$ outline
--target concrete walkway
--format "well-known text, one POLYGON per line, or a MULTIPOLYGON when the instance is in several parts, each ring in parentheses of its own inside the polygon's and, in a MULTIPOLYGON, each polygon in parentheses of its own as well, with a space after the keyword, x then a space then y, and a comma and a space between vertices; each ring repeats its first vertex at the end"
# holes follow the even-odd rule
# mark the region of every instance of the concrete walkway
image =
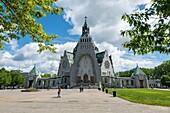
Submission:
POLYGON ((85 89, 83 93, 80 93, 78 89, 63 89, 62 92, 62 98, 57 98, 57 90, 52 90, 50 89, 49 91, 45 90, 41 90, 40 92, 20 92, 20 90, 0 90, 0 113, 170 113, 170 107, 166 107, 156 106, 147 105, 132 103, 117 97, 113 97, 112 95, 108 94, 105 93, 96 89, 85 89))

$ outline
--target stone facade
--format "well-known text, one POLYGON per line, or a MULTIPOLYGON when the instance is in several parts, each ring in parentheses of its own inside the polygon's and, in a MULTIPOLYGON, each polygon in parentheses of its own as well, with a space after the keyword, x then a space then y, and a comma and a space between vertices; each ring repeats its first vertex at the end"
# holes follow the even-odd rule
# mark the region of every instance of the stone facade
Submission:
POLYGON ((82 34, 76 46, 73 50, 73 52, 69 52, 65 50, 63 55, 60 60, 58 72, 58 77, 54 78, 41 78, 37 73, 35 65, 32 70, 28 73, 23 76, 26 78, 25 87, 50 88, 54 88, 61 87, 66 88, 70 87, 74 88, 75 87, 79 87, 82 85, 85 87, 93 87, 95 88, 100 87, 103 85, 105 87, 117 87, 124 88, 122 87, 133 88, 148 88, 149 86, 148 80, 146 75, 138 66, 136 67, 134 72, 131 77, 119 77, 115 76, 113 63, 111 57, 107 51, 107 50, 100 52, 99 51, 97 47, 96 47, 90 34, 90 29, 88 26, 85 17, 85 21, 84 24, 82 28, 82 34))
POLYGON ((24 86, 25 88, 36 87, 37 87, 37 83, 38 79, 42 78, 41 77, 37 71, 36 66, 35 64, 34 66, 31 70, 30 72, 24 72, 20 70, 14 70, 16 71, 22 75, 23 75, 24 79, 25 79, 24 86))
POLYGON ((62 78, 62 85, 69 85, 72 87, 81 86, 79 85, 88 86, 96 86, 101 87, 101 84, 103 84, 107 86, 109 85, 110 87, 111 83, 111 78, 114 77, 114 73, 113 64, 111 58, 111 56, 109 56, 107 50, 103 51, 104 52, 99 52, 97 47, 95 45, 91 36, 90 35, 90 29, 87 24, 86 20, 85 18, 85 22, 82 28, 82 34, 77 44, 72 53, 65 50, 64 54, 61 58, 58 71, 58 76, 62 78))
POLYGON ((116 86, 116 87, 125 88, 123 87, 130 88, 149 88, 149 85, 147 76, 138 66, 137 64, 137 68, 136 66, 134 73, 133 72, 131 77, 117 77, 115 78, 116 86))

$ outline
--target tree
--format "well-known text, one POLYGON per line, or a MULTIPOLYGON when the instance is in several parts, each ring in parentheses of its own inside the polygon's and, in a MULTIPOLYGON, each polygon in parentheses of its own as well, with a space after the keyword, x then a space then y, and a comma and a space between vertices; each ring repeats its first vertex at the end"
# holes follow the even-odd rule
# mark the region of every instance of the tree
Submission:
POLYGON ((43 78, 50 78, 51 76, 51 74, 45 74, 40 76, 43 78))
POLYGON ((119 74, 119 77, 130 77, 134 70, 135 69, 130 69, 132 70, 129 70, 117 73, 118 76, 119 74))
POLYGON ((170 87, 170 76, 168 75, 163 75, 161 79, 161 83, 163 86, 167 86, 170 87))
POLYGON ((59 0, 28 0, 30 1, 24 0, 0 0, 0 49, 3 49, 4 42, 10 43, 9 42, 10 40, 15 39, 20 39, 20 36, 24 37, 27 35, 29 35, 32 40, 39 43, 39 48, 38 52, 42 52, 43 50, 47 50, 47 49, 53 52, 55 52, 56 48, 52 47, 55 45, 50 43, 53 39, 59 37, 56 35, 51 35, 51 36, 45 33, 45 32, 43 29, 42 25, 37 23, 36 20, 46 16, 46 13, 55 14, 62 14, 60 13, 64 10, 63 9, 62 7, 54 7, 54 3, 58 1, 59 0))
POLYGON ((59 76, 57 74, 53 74, 52 77, 54 77, 54 78, 59 76))
POLYGON ((13 86, 19 85, 23 85, 24 81, 24 77, 19 73, 15 71, 11 70, 13 71, 10 71, 10 73, 12 80, 10 85, 13 86))
POLYGON ((5 68, 1 68, 0 71, 0 86, 6 86, 10 85, 11 81, 11 77, 9 71, 5 70, 5 68))
POLYGON ((150 68, 141 68, 141 69, 148 77, 149 78, 155 78, 153 77, 154 75, 154 69, 150 68))
POLYGON ((130 41, 125 42, 123 45, 126 48, 133 51, 135 55, 136 54, 145 54, 151 52, 151 53, 156 52, 164 53, 168 54, 170 51, 170 23, 169 19, 170 15, 170 0, 151 0, 153 1, 151 7, 147 9, 146 8, 144 12, 135 12, 132 14, 124 14, 122 17, 123 20, 128 22, 129 24, 132 28, 129 30, 122 30, 121 33, 122 36, 130 36, 130 41), (152 19, 153 19, 152 23, 150 23, 148 22, 152 19))
MULTIPOLYGON (((119 77, 131 77, 132 73, 134 73, 135 68, 133 68, 133 69, 121 72, 119 72, 119 77)), ((148 68, 141 68, 142 71, 150 78, 152 78, 150 77, 154 75, 154 69, 148 68)))
POLYGON ((165 61, 161 64, 159 66, 155 67, 154 72, 155 77, 156 79, 160 79, 162 76, 163 75, 170 75, 170 67, 169 69, 170 65, 170 60, 166 60, 168 61, 165 61))

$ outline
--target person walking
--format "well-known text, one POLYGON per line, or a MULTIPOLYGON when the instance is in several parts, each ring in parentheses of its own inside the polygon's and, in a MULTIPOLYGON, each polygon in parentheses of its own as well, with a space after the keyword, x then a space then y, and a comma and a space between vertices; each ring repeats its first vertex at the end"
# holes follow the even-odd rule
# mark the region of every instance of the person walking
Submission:
POLYGON ((80 92, 83 92, 83 86, 81 84, 80 88, 80 92))
POLYGON ((59 86, 58 90, 58 94, 57 98, 61 98, 61 88, 59 86))

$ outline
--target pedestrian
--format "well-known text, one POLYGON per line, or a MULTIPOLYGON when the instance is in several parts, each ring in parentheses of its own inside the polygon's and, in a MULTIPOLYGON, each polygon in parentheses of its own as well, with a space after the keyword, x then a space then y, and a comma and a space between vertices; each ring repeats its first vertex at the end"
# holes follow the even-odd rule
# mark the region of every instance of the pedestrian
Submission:
POLYGON ((83 92, 83 86, 81 84, 80 88, 80 92, 83 92))
POLYGON ((71 88, 69 87, 71 86, 67 85, 67 89, 71 88))
POLYGON ((61 98, 61 89, 62 88, 58 87, 58 94, 57 98, 61 98))

